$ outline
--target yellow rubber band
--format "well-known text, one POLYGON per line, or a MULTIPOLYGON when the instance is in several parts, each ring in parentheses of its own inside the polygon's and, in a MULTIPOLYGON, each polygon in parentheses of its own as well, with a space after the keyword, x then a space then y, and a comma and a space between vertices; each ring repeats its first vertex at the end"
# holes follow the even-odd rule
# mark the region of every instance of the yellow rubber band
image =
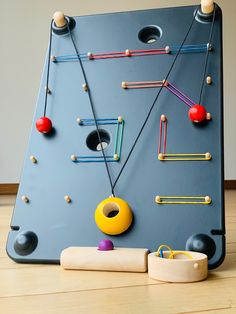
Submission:
MULTIPOLYGON (((164 124, 164 133, 167 134, 167 119, 165 115, 164 117, 166 118, 163 120, 161 115, 160 122, 160 132, 159 146, 160 146, 158 150, 159 154, 158 155, 158 159, 161 161, 208 161, 212 159, 212 157, 210 153, 209 152, 203 153, 171 153, 161 152, 162 134, 163 126, 164 124)), ((164 142, 165 140, 164 146, 166 146, 166 135, 163 137, 165 137, 164 142)))
POLYGON ((169 252, 170 250, 171 254, 173 253, 172 249, 167 245, 165 244, 161 244, 163 245, 160 245, 158 249, 155 254, 155 255, 159 257, 160 255, 160 250, 163 248, 167 248, 169 252))
POLYGON ((209 196, 206 201, 206 195, 205 197, 203 196, 156 196, 155 201, 158 204, 201 204, 208 205, 211 203, 211 199, 209 196), (170 201, 165 201, 168 200, 170 201), (176 201, 179 200, 181 201, 176 201))
POLYGON ((184 255, 190 259, 192 259, 191 253, 190 255, 188 252, 184 251, 172 251, 168 258, 169 259, 174 259, 174 256, 178 254, 180 254, 184 255))
POLYGON ((208 161, 212 159, 211 155, 210 154, 206 156, 207 155, 203 153, 201 154, 177 154, 179 153, 173 154, 162 154, 161 152, 161 157, 158 156, 158 159, 162 161, 208 161))

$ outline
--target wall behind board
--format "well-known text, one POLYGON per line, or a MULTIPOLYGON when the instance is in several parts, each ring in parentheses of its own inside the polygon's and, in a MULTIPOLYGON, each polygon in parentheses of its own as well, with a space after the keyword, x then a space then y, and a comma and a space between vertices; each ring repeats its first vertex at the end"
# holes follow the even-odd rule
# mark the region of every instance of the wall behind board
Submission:
MULTIPOLYGON (((1 5, 1 20, 0 37, 1 41, 0 58, 1 77, 0 90, 1 98, 0 113, 1 120, 0 125, 0 183, 19 183, 21 168, 28 139, 44 61, 49 35, 49 24, 55 10, 62 10, 68 15, 81 15, 131 10, 148 9, 155 8, 197 4, 201 1, 191 0, 123 0, 117 1, 113 0, 63 0, 43 0, 39 1, 25 0, 2 0, 1 5)), ((236 60, 235 56, 236 46, 235 36, 236 22, 235 16, 236 6, 236 0, 217 0, 224 13, 224 68, 225 86, 224 90, 225 98, 225 161, 226 179, 236 179, 236 163, 234 162, 236 154, 235 136, 236 132, 236 125, 235 121, 236 111, 235 101, 236 97, 236 89, 233 85, 236 66, 236 60)))

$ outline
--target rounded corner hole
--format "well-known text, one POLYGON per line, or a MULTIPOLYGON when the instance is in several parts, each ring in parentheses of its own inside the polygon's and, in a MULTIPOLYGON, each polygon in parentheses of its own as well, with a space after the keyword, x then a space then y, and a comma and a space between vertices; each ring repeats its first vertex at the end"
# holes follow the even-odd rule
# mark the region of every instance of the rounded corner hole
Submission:
POLYGON ((105 149, 109 146, 110 142, 110 136, 108 132, 102 129, 100 129, 99 132, 99 136, 98 137, 98 133, 97 130, 92 131, 87 137, 86 142, 87 147, 91 150, 94 151, 101 151, 103 147, 103 149, 105 149), (100 136, 100 139, 99 141, 99 137, 100 136), (101 143, 100 141, 101 140, 101 143))
POLYGON ((140 30, 138 36, 140 41, 146 44, 152 44, 156 42, 162 35, 162 31, 160 27, 156 26, 147 26, 140 30))

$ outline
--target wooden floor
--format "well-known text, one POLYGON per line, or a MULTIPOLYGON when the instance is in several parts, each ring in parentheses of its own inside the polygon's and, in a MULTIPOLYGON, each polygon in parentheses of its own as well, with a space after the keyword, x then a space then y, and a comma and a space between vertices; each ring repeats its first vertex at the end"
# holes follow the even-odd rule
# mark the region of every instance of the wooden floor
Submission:
POLYGON ((226 191, 227 255, 224 264, 216 270, 210 272, 208 280, 202 282, 190 284, 173 284, 160 282, 149 279, 147 274, 102 272, 82 271, 63 271, 60 266, 50 265, 32 265, 16 264, 8 258, 5 252, 5 245, 15 196, 0 196, 0 314, 15 313, 20 314, 35 313, 54 314, 93 313, 114 314, 133 313, 137 314, 144 313, 236 313, 236 191, 226 191))

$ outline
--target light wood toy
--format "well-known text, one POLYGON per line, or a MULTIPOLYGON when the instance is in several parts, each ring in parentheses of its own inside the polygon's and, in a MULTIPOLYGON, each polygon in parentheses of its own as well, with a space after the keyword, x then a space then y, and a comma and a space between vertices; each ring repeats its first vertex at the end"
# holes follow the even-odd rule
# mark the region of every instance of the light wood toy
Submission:
POLYGON ((202 13, 207 14, 211 14, 214 10, 214 1, 212 0, 201 0, 201 9, 202 13))
POLYGON ((76 270, 90 270, 111 271, 134 272, 147 272, 147 260, 148 250, 139 248, 117 248, 112 250, 102 251, 95 247, 70 247, 63 250, 60 257, 60 262, 61 266, 65 269, 76 270))
POLYGON ((159 253, 160 251, 158 248, 158 251, 154 253, 148 254, 148 274, 150 278, 157 280, 169 282, 195 282, 203 280, 207 278, 208 270, 208 260, 207 255, 201 253, 189 251, 173 251, 171 250, 162 252, 163 256, 162 258, 159 253))
POLYGON ((60 11, 58 11, 54 13, 53 18, 54 21, 56 26, 60 28, 60 27, 64 27, 67 23, 67 21, 66 21, 64 13, 60 11))

